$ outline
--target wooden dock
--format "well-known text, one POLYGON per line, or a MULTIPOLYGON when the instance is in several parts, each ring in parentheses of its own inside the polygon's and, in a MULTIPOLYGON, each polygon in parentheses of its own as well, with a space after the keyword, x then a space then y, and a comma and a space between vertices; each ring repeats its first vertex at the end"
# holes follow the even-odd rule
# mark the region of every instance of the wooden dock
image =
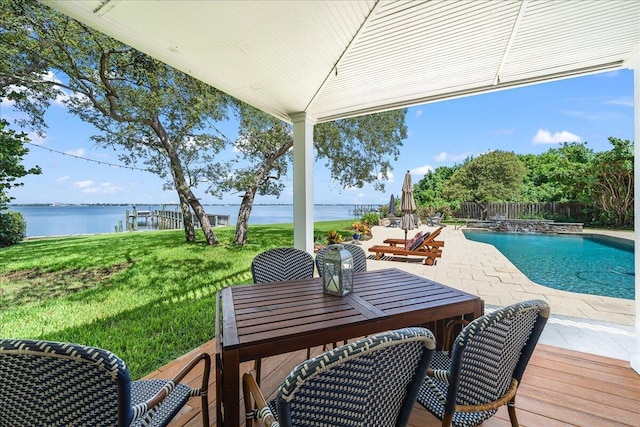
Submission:
POLYGON ((350 210, 350 214, 355 218, 363 217, 362 216, 367 213, 372 212, 378 213, 379 211, 380 205, 368 204, 358 204, 353 206, 350 210))
MULTIPOLYGON (((126 231, 136 231, 140 225, 150 228, 163 230, 183 228, 183 213, 179 210, 168 210, 164 209, 158 210, 137 210, 134 206, 132 211, 127 210, 125 215, 126 221, 126 231)), ((218 214, 206 214, 210 222, 213 227, 230 225, 230 216, 218 214)), ((192 214, 194 224, 199 228, 199 222, 195 214, 192 214)), ((116 227, 116 231, 122 231, 121 225, 116 227)))

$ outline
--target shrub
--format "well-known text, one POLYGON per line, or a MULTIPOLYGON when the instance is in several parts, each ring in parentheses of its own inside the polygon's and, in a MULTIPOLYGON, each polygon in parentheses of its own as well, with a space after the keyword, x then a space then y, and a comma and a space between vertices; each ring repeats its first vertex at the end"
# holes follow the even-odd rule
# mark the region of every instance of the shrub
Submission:
POLYGON ((344 238, 343 237, 339 232, 335 230, 332 230, 328 232, 327 237, 328 244, 336 244, 344 242, 344 238))
POLYGON ((543 212, 539 212, 537 213, 528 213, 520 215, 518 219, 541 220, 547 219, 545 217, 545 213, 543 212))
POLYGON ((361 218, 361 222, 369 226, 370 227, 374 225, 378 225, 380 217, 379 216, 376 212, 366 212, 361 218))
POLYGON ((7 247, 18 243, 24 239, 26 235, 26 223, 23 217, 20 213, 11 211, 5 212, 0 211, 0 247, 7 247))
POLYGON ((357 221, 353 223, 352 224, 352 228, 355 234, 356 233, 362 235, 369 235, 370 233, 370 227, 368 224, 364 222, 357 221))

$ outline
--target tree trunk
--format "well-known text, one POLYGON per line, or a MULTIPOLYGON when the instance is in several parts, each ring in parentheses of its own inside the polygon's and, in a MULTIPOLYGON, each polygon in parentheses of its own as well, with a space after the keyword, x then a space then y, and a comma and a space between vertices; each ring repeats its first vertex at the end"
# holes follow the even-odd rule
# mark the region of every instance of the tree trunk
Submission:
POLYGON ((237 220, 236 231, 234 242, 239 245, 245 245, 247 237, 248 222, 257 190, 257 187, 251 186, 246 192, 242 200, 239 211, 237 220))
POLYGON ((185 232, 186 242, 195 242, 195 231, 192 217, 190 207, 187 200, 182 193, 178 191, 183 220, 183 227, 185 232))
POLYGON ((178 190, 180 197, 183 213, 186 237, 188 242, 191 242, 195 240, 195 235, 194 226, 191 214, 191 210, 195 213, 208 245, 214 245, 219 243, 208 218, 202 205, 188 186, 184 183, 180 190, 178 190), (186 213, 183 204, 183 200, 186 207, 186 213), (189 228, 187 228, 187 216, 189 223, 188 222, 189 228))
POLYGON ((187 242, 191 242, 195 241, 195 232, 192 218, 191 217, 191 211, 188 207, 192 209, 198 219, 208 245, 214 245, 218 243, 218 239, 213 230, 204 209, 186 181, 182 164, 178 155, 170 141, 168 136, 161 126, 159 122, 155 123, 156 128, 156 132, 159 136, 168 155, 175 187, 179 195, 182 209, 186 238, 187 242))
POLYGON ((203 207, 199 201, 195 197, 190 200, 192 208, 199 220, 201 228, 203 232, 208 245, 215 245, 219 243, 217 237, 212 228, 208 217, 203 207))
POLYGON ((236 227, 236 234, 233 242, 239 245, 243 245, 246 243, 248 228, 248 223, 254 200, 257 193, 258 189, 265 179, 269 179, 267 176, 270 169, 274 161, 278 159, 291 146, 292 142, 289 144, 285 144, 278 152, 266 159, 253 178, 253 182, 247 189, 240 206, 236 227))

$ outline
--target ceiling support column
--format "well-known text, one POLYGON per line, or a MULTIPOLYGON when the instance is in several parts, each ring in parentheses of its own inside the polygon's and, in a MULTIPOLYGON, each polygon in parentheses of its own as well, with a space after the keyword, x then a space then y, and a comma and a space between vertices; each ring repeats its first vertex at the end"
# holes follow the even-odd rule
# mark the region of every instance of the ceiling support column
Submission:
MULTIPOLYGON (((635 53, 635 57, 632 61, 634 74, 634 104, 633 108, 634 126, 634 227, 634 239, 635 247, 638 248, 640 228, 640 124, 640 46, 635 53)), ((635 345, 632 350, 630 364, 635 371, 640 373, 640 251, 636 250, 634 259, 635 275, 635 345)))
POLYGON ((314 228, 313 211, 313 135, 315 121, 304 112, 290 115, 293 123, 293 205, 294 247, 313 254, 314 245, 313 226, 314 228))

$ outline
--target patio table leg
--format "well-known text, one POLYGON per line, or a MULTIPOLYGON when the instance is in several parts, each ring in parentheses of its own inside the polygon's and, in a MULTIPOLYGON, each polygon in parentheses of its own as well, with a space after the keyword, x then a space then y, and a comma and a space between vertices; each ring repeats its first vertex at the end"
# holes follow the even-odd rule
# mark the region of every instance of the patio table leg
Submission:
POLYGON ((223 384, 217 388, 218 398, 222 403, 221 413, 222 419, 218 420, 216 425, 227 427, 240 427, 240 389, 239 384, 240 378, 239 374, 240 370, 239 350, 228 350, 222 352, 222 363, 223 371, 221 372, 223 384))

